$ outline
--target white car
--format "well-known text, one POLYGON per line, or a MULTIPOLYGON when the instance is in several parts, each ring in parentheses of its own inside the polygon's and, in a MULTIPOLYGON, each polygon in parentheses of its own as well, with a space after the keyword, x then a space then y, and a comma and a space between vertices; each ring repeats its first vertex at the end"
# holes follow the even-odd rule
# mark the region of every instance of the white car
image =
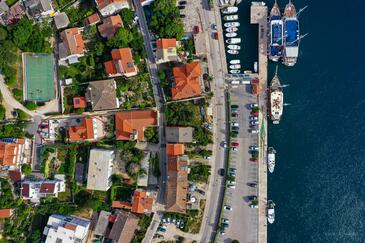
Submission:
POLYGON ((228 146, 227 142, 223 142, 222 144, 224 148, 228 148, 228 146))
POLYGON ((256 146, 253 145, 249 147, 250 150, 257 151, 260 149, 258 148, 260 147, 256 146))
POLYGON ((250 116, 250 121, 257 121, 258 119, 258 117, 256 116, 250 116))
POLYGON ((238 148, 236 147, 232 147, 232 151, 238 151, 238 148))
POLYGON ((222 222, 228 224, 229 223, 229 219, 224 218, 223 217, 222 222))
POLYGON ((235 185, 229 184, 226 186, 231 189, 235 189, 237 187, 235 185))
POLYGON ((235 122, 232 122, 232 126, 235 127, 239 127, 239 123, 235 122))
POLYGON ((228 211, 232 211, 233 210, 231 206, 227 205, 224 205, 224 209, 228 211))
POLYGON ((250 103, 252 104, 249 104, 249 107, 252 109, 259 106, 257 105, 259 104, 254 103, 250 103))
POLYGON ((209 156, 203 156, 204 159, 210 160, 212 158, 209 156))
POLYGON ((249 132, 253 134, 257 134, 258 132, 258 130, 256 129, 250 129, 249 132))
POLYGON ((228 184, 235 185, 236 185, 236 181, 228 181, 228 184))
POLYGON ((254 121, 250 121, 250 125, 258 125, 259 123, 259 121, 255 120, 254 121))

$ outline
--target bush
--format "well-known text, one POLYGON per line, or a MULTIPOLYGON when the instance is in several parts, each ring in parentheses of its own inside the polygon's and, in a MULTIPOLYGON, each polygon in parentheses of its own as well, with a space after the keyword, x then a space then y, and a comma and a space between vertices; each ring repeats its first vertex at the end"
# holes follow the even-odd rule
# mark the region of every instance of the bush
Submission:
POLYGON ((157 144, 159 143, 159 138, 158 127, 148 127, 144 132, 145 137, 147 140, 149 142, 157 144))
POLYGON ((35 102, 30 101, 26 101, 28 102, 25 102, 25 107, 29 110, 35 110, 39 107, 38 106, 35 102))
POLYGON ((198 182, 202 182, 206 183, 208 182, 208 178, 210 174, 210 168, 212 168, 208 165, 205 165, 201 163, 198 163, 192 167, 188 176, 188 179, 191 181, 198 182))
POLYGON ((32 169, 30 165, 26 164, 23 164, 21 168, 22 173, 27 176, 31 174, 32 173, 32 169))
POLYGON ((0 120, 4 120, 5 118, 6 111, 5 107, 1 104, 0 105, 0 120))

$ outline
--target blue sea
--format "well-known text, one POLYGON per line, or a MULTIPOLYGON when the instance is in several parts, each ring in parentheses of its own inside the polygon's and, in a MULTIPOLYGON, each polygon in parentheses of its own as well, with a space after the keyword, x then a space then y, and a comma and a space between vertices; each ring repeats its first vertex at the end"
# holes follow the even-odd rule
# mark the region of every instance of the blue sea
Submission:
MULTIPOLYGON (((292 0, 298 10, 308 4, 308 8, 300 16, 301 33, 310 33, 301 41, 300 56, 297 64, 290 69, 279 64, 279 75, 283 84, 290 84, 284 91, 285 102, 292 104, 285 107, 283 118, 280 125, 269 125, 269 145, 274 146, 277 151, 277 163, 274 174, 269 175, 268 186, 269 196, 276 204, 276 222, 268 228, 268 242, 291 243, 303 243, 365 242, 365 54, 365 23, 364 19, 365 1, 355 0, 351 1, 325 0, 320 1, 292 0)), ((240 36, 243 40, 240 57, 246 69, 252 69, 257 57, 257 26, 249 25, 249 13, 250 1, 243 1, 240 5, 240 36)), ((275 64, 271 63, 269 69, 269 81, 275 71, 275 64)), ((287 1, 279 0, 279 5, 283 9, 287 1)), ((265 1, 271 9, 273 1, 265 1)))

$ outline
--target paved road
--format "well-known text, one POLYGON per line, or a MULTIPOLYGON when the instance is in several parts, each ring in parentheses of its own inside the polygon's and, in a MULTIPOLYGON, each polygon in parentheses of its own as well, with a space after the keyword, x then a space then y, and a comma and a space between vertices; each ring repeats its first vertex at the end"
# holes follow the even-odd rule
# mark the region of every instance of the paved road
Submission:
POLYGON ((249 117, 250 109, 248 109, 247 104, 250 103, 257 102, 257 98, 247 92, 247 88, 245 85, 241 85, 236 88, 231 89, 231 104, 239 105, 239 113, 238 117, 233 117, 232 122, 238 123, 240 128, 238 138, 232 138, 232 142, 238 142, 239 144, 238 151, 232 151, 231 156, 230 167, 237 169, 236 178, 236 188, 227 188, 226 197, 226 204, 230 205, 233 209, 233 211, 225 211, 222 217, 229 219, 229 226, 224 236, 219 235, 218 242, 225 242, 230 239, 236 239, 242 242, 257 242, 258 209, 250 208, 248 197, 253 195, 257 196, 257 189, 248 186, 248 183, 256 182, 258 179, 257 171, 258 167, 257 162, 253 162, 249 161, 250 156, 248 149, 250 145, 257 145, 257 134, 251 134, 248 132, 249 126, 249 117))
POLYGON ((150 225, 148 229, 142 242, 143 243, 148 243, 152 242, 153 237, 157 230, 162 219, 163 214, 160 212, 158 212, 154 214, 150 225))

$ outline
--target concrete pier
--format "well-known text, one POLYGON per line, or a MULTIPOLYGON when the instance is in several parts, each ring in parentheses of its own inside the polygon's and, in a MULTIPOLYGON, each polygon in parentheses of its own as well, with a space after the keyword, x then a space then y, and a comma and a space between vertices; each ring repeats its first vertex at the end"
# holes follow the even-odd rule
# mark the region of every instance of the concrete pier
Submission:
POLYGON ((267 27, 268 7, 262 2, 252 2, 250 16, 250 24, 258 24, 259 31, 258 32, 258 65, 259 67, 258 74, 260 82, 261 93, 258 97, 258 103, 260 108, 259 119, 260 124, 258 138, 259 149, 258 172, 258 198, 259 202, 258 224, 258 243, 267 243, 267 91, 267 70, 268 66, 267 51, 268 25, 267 27))

